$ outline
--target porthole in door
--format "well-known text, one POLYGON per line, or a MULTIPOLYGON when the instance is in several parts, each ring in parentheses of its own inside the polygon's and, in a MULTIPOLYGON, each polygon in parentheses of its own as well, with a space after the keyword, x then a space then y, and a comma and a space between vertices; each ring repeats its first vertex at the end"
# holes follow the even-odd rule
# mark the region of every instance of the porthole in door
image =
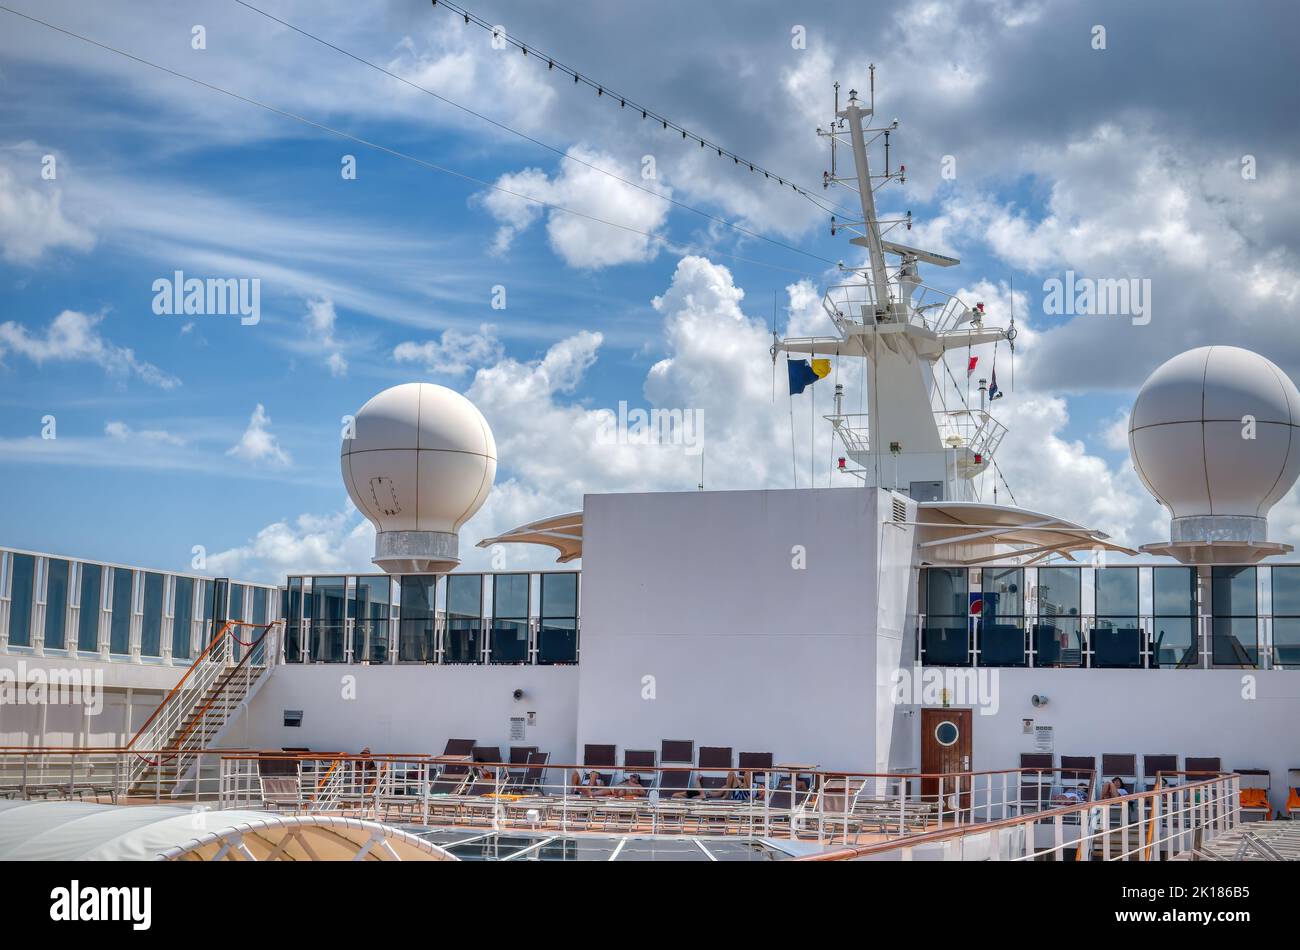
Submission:
POLYGON ((958 726, 952 720, 946 720, 941 722, 935 727, 934 734, 935 740, 941 745, 947 747, 953 746, 959 740, 960 732, 958 726))

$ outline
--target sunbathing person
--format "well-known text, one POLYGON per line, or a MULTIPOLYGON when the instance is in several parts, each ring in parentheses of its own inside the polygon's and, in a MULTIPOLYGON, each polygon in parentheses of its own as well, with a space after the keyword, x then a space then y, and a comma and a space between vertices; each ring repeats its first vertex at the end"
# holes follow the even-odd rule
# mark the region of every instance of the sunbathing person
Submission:
POLYGON ((645 797, 648 793, 648 789, 643 783, 639 773, 632 772, 626 774, 623 780, 604 793, 616 797, 630 799, 645 797))
POLYGON ((574 770, 571 777, 571 784, 577 794, 590 797, 605 796, 612 794, 612 790, 606 787, 599 772, 592 770, 588 771, 585 776, 580 771, 574 770))
POLYGON ((1100 798, 1105 799, 1117 798, 1125 796, 1129 794, 1122 781, 1119 777, 1113 777, 1110 781, 1104 784, 1102 788, 1100 798))

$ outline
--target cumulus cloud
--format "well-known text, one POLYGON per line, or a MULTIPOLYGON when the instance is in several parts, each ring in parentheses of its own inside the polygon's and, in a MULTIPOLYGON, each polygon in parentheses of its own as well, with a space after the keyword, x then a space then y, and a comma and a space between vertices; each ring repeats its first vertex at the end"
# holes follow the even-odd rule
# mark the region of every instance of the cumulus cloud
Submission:
POLYGON ((420 363, 428 374, 459 376, 469 372, 472 368, 493 362, 501 358, 502 346, 496 335, 496 326, 485 323, 480 325, 478 333, 471 333, 451 328, 444 330, 439 339, 417 343, 413 341, 402 342, 394 348, 393 357, 398 363, 420 363))
POLYGON ((498 189, 481 194, 478 199, 499 223, 492 249, 496 253, 505 253, 517 236, 546 214, 550 247, 571 267, 593 269, 654 259, 663 243, 657 235, 666 222, 670 205, 659 196, 671 196, 671 189, 654 179, 641 179, 640 170, 627 167, 607 152, 577 144, 566 153, 576 161, 563 162, 553 178, 535 167, 503 175, 496 182, 498 189), (640 189, 597 170, 603 169, 623 179, 640 183, 640 189), (569 210, 546 209, 540 202, 569 210))
POLYGON ((373 572, 374 566, 369 560, 373 556, 374 528, 349 504, 344 510, 323 515, 304 514, 292 520, 280 520, 264 527, 248 543, 208 555, 207 570, 214 575, 235 577, 245 580, 279 583, 290 573, 318 574, 352 572, 373 572))
POLYGON ((43 156, 35 146, 27 144, 19 147, 0 149, 0 251, 6 261, 26 265, 36 264, 49 250, 58 248, 85 251, 95 246, 95 236, 88 226, 69 217, 63 206, 63 191, 57 180, 47 180, 41 177, 43 156))
POLYGON ((273 468, 284 468, 291 464, 289 453, 282 448, 275 435, 270 432, 271 420, 262 403, 258 403, 252 414, 248 425, 238 442, 228 450, 227 454, 251 463, 264 464, 273 468))
POLYGON ((0 324, 0 361, 9 352, 25 357, 39 366, 49 362, 85 362, 100 366, 111 376, 122 378, 134 376, 168 391, 180 385, 180 380, 152 364, 137 358, 133 349, 116 345, 103 337, 97 328, 104 319, 104 314, 88 314, 66 309, 57 316, 44 331, 31 331, 23 325, 10 321, 0 324))

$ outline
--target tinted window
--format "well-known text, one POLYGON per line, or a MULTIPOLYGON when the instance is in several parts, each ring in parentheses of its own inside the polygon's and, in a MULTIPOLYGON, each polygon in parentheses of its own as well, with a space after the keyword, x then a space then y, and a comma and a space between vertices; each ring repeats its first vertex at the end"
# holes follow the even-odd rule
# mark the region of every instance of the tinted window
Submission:
POLYGON ((1257 601, 1256 568, 1235 566, 1231 567, 1212 567, 1212 612, 1215 617, 1252 617, 1256 615, 1257 601))
POLYGON ((1155 567, 1153 571, 1153 587, 1154 613, 1158 616, 1194 616, 1196 612, 1196 573, 1194 568, 1186 567, 1155 567))
POLYGON ((573 617, 577 615, 577 575, 573 573, 549 573, 541 575, 541 617, 573 617))
POLYGON ((414 576, 403 576, 400 581, 399 662, 432 662, 435 658, 436 577, 418 575, 414 576))
POLYGON ((1038 570, 1038 612, 1040 617, 1077 617, 1080 613, 1081 603, 1081 571, 1077 568, 1044 567, 1038 570))
POLYGON ((133 573, 130 569, 113 568, 113 588, 110 630, 110 653, 124 655, 129 652, 133 573))
POLYGON ((102 569, 98 564, 82 564, 78 627, 78 649, 85 651, 97 651, 99 623, 101 614, 101 599, 102 569))
POLYGON ((26 646, 31 644, 31 623, 35 562, 33 556, 14 554, 12 558, 12 576, 9 636, 9 642, 13 645, 26 646))
POLYGON ((1272 613, 1278 616, 1300 616, 1300 566, 1277 566, 1272 568, 1272 613))
POLYGON ((1096 587, 1096 613, 1100 616, 1111 616, 1134 617, 1139 613, 1138 574, 1137 568, 1108 568, 1095 571, 1096 587))
POLYGON ((156 573, 144 573, 144 606, 141 637, 141 654, 145 656, 160 656, 161 630, 163 607, 164 576, 156 573))
POLYGON ((44 644, 46 648, 61 649, 65 647, 65 629, 68 594, 69 562, 50 558, 47 563, 48 567, 44 644))
POLYGON ((190 659, 191 648, 194 578, 177 577, 175 583, 175 596, 172 638, 172 654, 175 659, 190 659))
POLYGON ((926 582, 926 613, 935 617, 952 616, 966 617, 969 613, 969 605, 967 601, 967 577, 966 570, 961 568, 929 568, 925 570, 926 582))

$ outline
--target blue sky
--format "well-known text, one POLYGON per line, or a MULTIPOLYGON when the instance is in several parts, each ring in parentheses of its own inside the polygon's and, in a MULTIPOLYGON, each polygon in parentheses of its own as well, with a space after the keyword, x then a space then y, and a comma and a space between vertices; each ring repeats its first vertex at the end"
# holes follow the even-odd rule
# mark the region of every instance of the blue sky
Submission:
MULTIPOLYGON (((370 540, 337 478, 339 420, 385 386, 425 378, 471 394, 493 426, 502 454, 496 492, 461 543, 580 504, 583 491, 693 489, 698 461, 664 452, 636 458, 584 440, 599 411, 627 403, 702 408, 709 423, 708 487, 790 487, 789 407, 772 403, 765 345, 776 293, 781 328, 815 328, 827 264, 853 255, 813 205, 632 115, 427 3, 388 2, 378 14, 337 6, 266 0, 263 9, 582 160, 565 160, 224 0, 200 4, 15 2, 11 6, 132 53, 465 175, 650 232, 651 239, 550 211, 232 100, 0 11, 0 484, 0 540, 9 545, 176 569, 202 544, 215 570, 266 580, 300 569, 364 568, 370 540), (188 276, 261 279, 261 321, 153 314, 153 282, 180 269, 188 276), (589 163, 639 181, 644 155, 657 161, 653 190, 807 254, 756 239, 590 170, 589 163), (356 180, 339 175, 347 154, 358 158, 356 180), (43 417, 53 415, 58 438, 42 440, 43 417), (506 288, 506 309, 491 308, 494 286, 506 288), (193 49, 193 26, 203 25, 206 49, 193 49), (49 154, 58 177, 41 178, 49 154)), ((471 10, 693 130, 801 183, 817 183, 826 161, 812 129, 829 118, 831 81, 866 89, 866 62, 876 61, 880 112, 901 119, 893 160, 909 165, 909 184, 881 197, 884 212, 913 211, 912 242, 961 256, 961 267, 923 276, 1005 315, 1013 279, 1022 338, 1014 389, 998 407, 1013 428, 1002 463, 1022 505, 1048 508, 1137 542, 1157 538, 1163 515, 1134 478, 1117 428, 1145 374, 1178 350, 1209 341, 1252 346, 1300 377, 1300 346, 1288 320, 1297 302, 1295 132, 1295 92, 1281 53, 1298 20, 1283 4, 1259 3, 1247 18, 1220 4, 942 3, 831 4, 812 14, 775 3, 659 4, 654 9, 581 2, 553 11, 500 0, 471 10), (1042 314, 1042 281, 1065 273, 1151 278, 1157 308, 1149 328, 1042 314), (849 14, 877 25, 881 43, 850 45, 841 24, 849 14), (1244 154, 1257 157, 1258 178, 1240 176, 1244 154), (955 180, 939 175, 943 155, 956 158, 955 180), (1090 45, 1095 25, 1106 26, 1107 49, 1090 45)), ((1279 506, 1281 536, 1300 532, 1295 496, 1279 506)), ((814 465, 823 485, 830 445, 818 431, 814 465)), ((797 462, 808 472, 807 428, 797 462)))

